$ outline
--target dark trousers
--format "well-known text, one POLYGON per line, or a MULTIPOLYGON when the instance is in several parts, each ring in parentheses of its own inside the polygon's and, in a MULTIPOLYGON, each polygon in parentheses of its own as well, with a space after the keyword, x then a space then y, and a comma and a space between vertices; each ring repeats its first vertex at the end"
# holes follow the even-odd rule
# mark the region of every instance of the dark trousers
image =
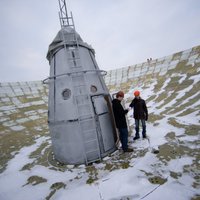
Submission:
POLYGON ((128 132, 127 128, 118 128, 120 135, 119 135, 122 146, 123 151, 124 150, 127 150, 128 148, 128 132))
POLYGON ((144 119, 135 119, 135 125, 136 137, 139 137, 139 130, 140 120, 142 124, 142 135, 145 136, 146 136, 146 123, 144 119))

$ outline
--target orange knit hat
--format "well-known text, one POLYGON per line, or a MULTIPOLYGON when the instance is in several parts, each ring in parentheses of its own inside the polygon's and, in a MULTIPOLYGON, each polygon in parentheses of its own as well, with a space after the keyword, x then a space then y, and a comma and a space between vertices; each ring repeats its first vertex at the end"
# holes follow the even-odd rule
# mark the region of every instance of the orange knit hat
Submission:
POLYGON ((134 96, 140 96, 140 93, 137 89, 134 93, 134 96))

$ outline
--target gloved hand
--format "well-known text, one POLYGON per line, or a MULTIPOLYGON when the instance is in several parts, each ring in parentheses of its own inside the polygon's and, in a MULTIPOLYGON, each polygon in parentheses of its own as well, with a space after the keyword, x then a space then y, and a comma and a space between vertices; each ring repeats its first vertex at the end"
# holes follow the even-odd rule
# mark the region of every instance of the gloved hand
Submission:
POLYGON ((145 118, 146 121, 148 121, 148 114, 145 118))

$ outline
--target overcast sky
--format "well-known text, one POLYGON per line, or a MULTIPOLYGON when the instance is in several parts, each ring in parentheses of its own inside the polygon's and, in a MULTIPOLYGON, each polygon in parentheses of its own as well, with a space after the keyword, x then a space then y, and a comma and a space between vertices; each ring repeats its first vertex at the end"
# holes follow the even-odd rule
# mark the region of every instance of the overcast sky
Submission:
MULTIPOLYGON (((67 0, 68 11, 72 11, 74 17, 76 29, 84 41, 91 45, 96 50, 96 59, 100 69, 107 70, 128 66, 143 62, 148 58, 152 57, 154 59, 169 55, 176 52, 188 49, 194 46, 200 45, 200 0, 67 0)), ((7 82, 41 80, 49 76, 49 65, 46 56, 48 46, 52 41, 60 29, 60 24, 58 15, 59 7, 58 0, 0 0, 0 82, 7 82)))

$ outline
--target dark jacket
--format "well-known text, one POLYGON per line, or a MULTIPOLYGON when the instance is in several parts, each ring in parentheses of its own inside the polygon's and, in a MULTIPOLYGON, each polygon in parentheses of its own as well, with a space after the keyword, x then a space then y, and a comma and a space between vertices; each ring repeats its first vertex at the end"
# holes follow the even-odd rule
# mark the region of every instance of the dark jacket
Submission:
POLYGON ((143 119, 148 120, 148 112, 145 101, 143 99, 139 98, 140 99, 134 98, 129 106, 130 107, 134 109, 133 111, 134 115, 134 118, 137 119, 143 119))
POLYGON ((112 102, 112 106, 114 115, 117 128, 127 128, 126 117, 124 116, 128 113, 128 109, 124 109, 122 105, 121 106, 121 101, 117 99, 114 99, 112 102))

